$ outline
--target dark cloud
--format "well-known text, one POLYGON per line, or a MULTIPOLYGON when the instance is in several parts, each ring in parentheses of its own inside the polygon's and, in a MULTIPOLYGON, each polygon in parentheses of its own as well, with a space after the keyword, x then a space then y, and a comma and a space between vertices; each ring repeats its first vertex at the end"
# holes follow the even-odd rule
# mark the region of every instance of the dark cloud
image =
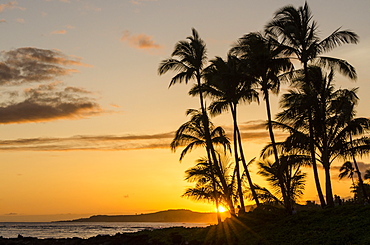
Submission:
POLYGON ((15 85, 22 86, 37 82, 39 85, 23 89, 23 92, 19 91, 11 91, 9 87, 0 94, 2 101, 0 104, 0 124, 22 123, 35 122, 42 122, 61 119, 76 119, 98 114, 102 112, 101 108, 91 96, 92 93, 83 88, 67 86, 60 82, 54 82, 55 79, 73 72, 78 71, 69 67, 74 66, 88 66, 85 64, 81 63, 79 58, 64 55, 62 52, 55 50, 50 50, 27 47, 6 51, 0 52, 0 85, 15 85))
POLYGON ((52 83, 48 84, 43 84, 33 88, 26 89, 21 97, 17 92, 6 92, 12 100, 4 102, 0 105, 0 124, 22 123, 33 122, 42 122, 60 119, 76 119, 98 114, 102 112, 102 110, 99 105, 93 99, 85 95, 90 92, 80 88, 70 87, 63 88, 63 83, 52 83))
POLYGON ((88 66, 85 64, 81 63, 79 59, 70 57, 65 55, 59 51, 55 50, 48 50, 29 47, 21 48, 13 50, 1 52, 0 59, 0 85, 14 85, 30 82, 40 82, 52 80, 58 77, 66 75, 78 71, 75 69, 66 68, 69 66, 88 66))

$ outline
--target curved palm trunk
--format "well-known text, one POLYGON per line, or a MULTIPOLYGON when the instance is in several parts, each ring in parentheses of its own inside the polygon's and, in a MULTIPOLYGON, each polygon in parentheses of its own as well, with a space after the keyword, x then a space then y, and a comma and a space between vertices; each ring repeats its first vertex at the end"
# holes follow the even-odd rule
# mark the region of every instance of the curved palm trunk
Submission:
MULTIPOLYGON (((211 140, 211 135, 209 129, 209 122, 207 112, 206 112, 203 94, 202 88, 199 94, 201 108, 202 112, 202 116, 205 134, 206 142, 206 146, 210 153, 210 165, 213 176, 216 172, 219 177, 220 177, 220 181, 225 193, 226 197, 225 196, 226 202, 227 202, 230 209, 230 213, 235 216, 235 210, 232 199, 230 190, 223 176, 219 166, 217 157, 211 140)), ((201 77, 199 70, 197 73, 197 83, 200 88, 201 88, 201 77)))
MULTIPOLYGON (((239 148, 240 156, 247 179, 249 185, 252 193, 253 198, 255 201, 257 206, 260 204, 259 201, 258 197, 256 193, 255 188, 252 181, 245 158, 243 149, 241 137, 239 127, 238 129, 237 119, 236 104, 234 109, 234 111, 232 107, 232 113, 234 124, 234 133, 236 133, 236 136, 234 136, 234 142, 237 141, 238 143, 239 148)), ((243 207, 244 212, 245 211, 245 207, 243 207)))
POLYGON ((255 201, 257 206, 261 205, 260 204, 258 197, 255 190, 255 186, 253 184, 248 168, 243 151, 242 143, 241 141, 241 137, 239 129, 237 129, 238 139, 239 146, 241 158, 245 174, 246 174, 247 179, 250 186, 253 198, 255 201))
POLYGON ((219 210, 219 198, 217 193, 216 182, 215 175, 213 170, 212 165, 210 158, 210 153, 208 149, 207 150, 208 163, 210 164, 211 173, 211 177, 213 192, 213 194, 215 201, 217 216, 217 220, 219 225, 222 222, 221 217, 219 210))
POLYGON ((275 138, 273 132, 272 121, 270 104, 268 91, 264 87, 263 92, 265 97, 265 101, 268 120, 268 124, 269 134, 271 141, 275 158, 275 162, 279 168, 278 172, 278 176, 279 184, 282 194, 285 208, 286 208, 286 210, 290 215, 292 212, 292 207, 290 203, 291 203, 287 194, 286 189, 283 178, 282 173, 281 165, 279 159, 278 151, 277 150, 275 138))
MULTIPOLYGON (((354 152, 355 151, 351 150, 351 153, 356 170, 357 176, 358 174, 359 185, 363 192, 364 200, 366 202, 367 202, 369 198, 367 194, 366 189, 363 182, 360 170, 359 169, 355 156, 354 152)), ((350 141, 352 149, 353 149, 354 146, 353 145, 352 135, 353 134, 349 133, 350 141)))
POLYGON ((233 131, 234 150, 235 164, 236 174, 239 198, 240 200, 240 209, 243 213, 245 210, 244 197, 243 195, 241 179, 239 162, 238 149, 237 129, 236 112, 236 105, 232 106, 234 105, 230 104, 230 108, 232 113, 233 119, 234 128, 233 131))

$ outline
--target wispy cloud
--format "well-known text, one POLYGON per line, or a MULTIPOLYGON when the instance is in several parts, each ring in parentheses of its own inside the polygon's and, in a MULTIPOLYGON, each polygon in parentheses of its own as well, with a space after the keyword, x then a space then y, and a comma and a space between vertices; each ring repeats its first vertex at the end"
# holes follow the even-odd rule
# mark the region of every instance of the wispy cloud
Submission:
POLYGON ((54 31, 53 31, 49 34, 65 34, 68 32, 65 30, 56 30, 54 31))
POLYGON ((129 46, 138 49, 160 49, 161 47, 162 46, 156 43, 155 43, 152 37, 145 34, 131 34, 128 30, 124 31, 122 36, 120 40, 124 42, 128 43, 129 46))
POLYGON ((0 151, 73 151, 90 150, 110 151, 129 150, 146 149, 165 148, 169 148, 169 144, 174 135, 173 131, 170 133, 148 135, 133 135, 113 136, 109 135, 97 136, 75 136, 67 138, 33 138, 10 140, 0 140, 0 151))
POLYGON ((103 9, 101 8, 90 4, 86 4, 84 7, 84 9, 88 11, 99 12, 103 9))
POLYGON ((130 3, 135 5, 139 5, 144 3, 147 2, 155 2, 158 0, 130 0, 130 3))
MULTIPOLYGON (((171 142, 175 136, 175 132, 165 132, 167 133, 151 134, 141 134, 113 135, 82 135, 64 138, 29 138, 10 140, 0 140, 0 151, 118 151, 127 150, 150 149, 169 149, 171 142)), ((245 123, 245 124, 250 126, 250 128, 246 127, 242 130, 242 135, 244 142, 267 143, 269 140, 268 132, 266 130, 255 131, 256 125, 263 125, 265 121, 253 121, 245 123)), ((231 136, 230 127, 224 127, 227 131, 228 135, 231 136)), ((284 135, 278 133, 277 137, 284 135)), ((0 113, 0 118, 2 117, 0 113)))
POLYGON ((16 1, 12 1, 4 4, 0 4, 0 13, 6 10, 7 9, 16 9, 25 10, 25 8, 18 6, 18 2, 16 1))
POLYGON ((7 21, 4 19, 0 19, 0 23, 5 23, 7 21))

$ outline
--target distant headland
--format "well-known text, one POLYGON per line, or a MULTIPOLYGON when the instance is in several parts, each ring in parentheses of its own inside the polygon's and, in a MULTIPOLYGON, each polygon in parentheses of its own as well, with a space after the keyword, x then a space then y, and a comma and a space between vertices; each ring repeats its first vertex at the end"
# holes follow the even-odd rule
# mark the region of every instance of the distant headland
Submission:
POLYGON ((217 217, 216 213, 209 213, 195 212, 190 210, 182 209, 175 209, 173 210, 169 210, 143 214, 131 215, 95 215, 88 218, 74 219, 75 220, 56 221, 59 222, 178 222, 201 223, 217 223, 217 217))

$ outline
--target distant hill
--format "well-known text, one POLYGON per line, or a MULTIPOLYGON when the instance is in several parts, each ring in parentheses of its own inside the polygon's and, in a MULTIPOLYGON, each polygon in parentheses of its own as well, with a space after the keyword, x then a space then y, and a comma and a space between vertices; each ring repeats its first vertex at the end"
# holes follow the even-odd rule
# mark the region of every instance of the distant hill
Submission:
POLYGON ((72 220, 64 221, 57 221, 60 222, 178 222, 201 223, 217 223, 217 218, 216 213, 207 213, 195 212, 188 210, 182 209, 173 210, 161 211, 153 213, 142 214, 136 215, 95 215, 88 218, 84 218, 72 220))

